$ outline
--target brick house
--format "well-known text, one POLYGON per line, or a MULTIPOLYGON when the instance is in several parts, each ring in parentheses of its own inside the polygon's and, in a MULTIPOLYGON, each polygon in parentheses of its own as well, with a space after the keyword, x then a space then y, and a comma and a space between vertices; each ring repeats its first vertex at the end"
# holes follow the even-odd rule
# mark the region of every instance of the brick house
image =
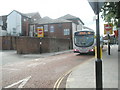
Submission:
POLYGON ((24 14, 32 20, 30 20, 29 29, 29 36, 32 37, 36 35, 34 35, 36 32, 35 27, 35 23, 36 25, 41 18, 40 14, 37 12, 33 13, 30 13, 24 14))
POLYGON ((29 28, 30 26, 29 25, 38 19, 41 18, 39 14, 40 13, 32 13, 24 14, 19 12, 15 10, 14 10, 9 14, 7 16, 7 31, 8 35, 15 36, 29 36, 30 34, 29 28))
POLYGON ((71 44, 72 44, 73 40, 73 35, 76 30, 77 32, 78 26, 80 30, 81 28, 82 30, 82 27, 84 24, 80 19, 71 15, 69 15, 69 20, 67 17, 66 19, 62 17, 57 19, 52 19, 48 17, 41 18, 39 21, 40 22, 36 22, 39 24, 36 24, 36 34, 37 32, 37 27, 43 27, 44 33, 44 37, 52 38, 56 38, 69 39, 71 44), (71 20, 70 18, 71 16, 71 20))
POLYGON ((2 26, 2 30, 6 30, 7 29, 7 25, 6 21, 7 19, 7 15, 2 15, 4 16, 0 16, 2 19, 3 25, 2 26))
POLYGON ((0 16, 0 36, 6 36, 7 33, 6 28, 7 30, 7 25, 6 21, 7 19, 7 15, 3 15, 5 16, 0 16))
MULTIPOLYGON (((66 15, 57 19, 52 19, 48 17, 41 18, 36 24, 36 28, 39 27, 41 27, 41 25, 44 29, 44 37, 48 37, 61 38, 70 38, 72 39, 73 32, 79 30, 81 30, 83 27, 84 23, 77 17, 73 16, 69 14, 66 15)), ((37 34, 37 29, 36 32, 37 34)))
POLYGON ((44 37, 55 38, 71 38, 71 35, 72 31, 71 33, 72 29, 72 22, 67 20, 59 19, 53 19, 55 20, 48 18, 50 17, 45 17, 43 18, 42 18, 36 26, 36 27, 40 27, 43 26, 44 30, 44 37))
POLYGON ((84 24, 80 18, 69 14, 65 15, 57 19, 63 19, 73 21, 71 22, 75 23, 77 32, 78 30, 82 30, 84 24))

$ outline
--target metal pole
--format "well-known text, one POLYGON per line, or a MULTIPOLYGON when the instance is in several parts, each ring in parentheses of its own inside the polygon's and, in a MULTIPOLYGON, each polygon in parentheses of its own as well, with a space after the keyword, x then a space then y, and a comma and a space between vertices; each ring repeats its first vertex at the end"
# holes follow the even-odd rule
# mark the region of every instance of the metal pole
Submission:
POLYGON ((96 11, 97 16, 96 23, 96 40, 97 54, 97 60, 95 61, 96 71, 96 90, 102 90, 102 62, 100 52, 100 40, 99 27, 99 2, 96 2, 96 7, 97 13, 96 11))
POLYGON ((42 40, 41 39, 43 38, 40 38, 40 44, 39 42, 40 46, 40 55, 42 52, 42 40))
POLYGON ((110 55, 110 35, 108 33, 108 55, 110 55))

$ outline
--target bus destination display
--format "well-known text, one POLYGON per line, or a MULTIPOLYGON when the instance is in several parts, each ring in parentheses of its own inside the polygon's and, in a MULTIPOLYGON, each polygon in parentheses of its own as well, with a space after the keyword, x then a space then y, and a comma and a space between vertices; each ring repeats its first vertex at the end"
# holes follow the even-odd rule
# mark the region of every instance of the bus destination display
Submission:
POLYGON ((77 32, 76 35, 85 35, 94 34, 94 32, 77 32))

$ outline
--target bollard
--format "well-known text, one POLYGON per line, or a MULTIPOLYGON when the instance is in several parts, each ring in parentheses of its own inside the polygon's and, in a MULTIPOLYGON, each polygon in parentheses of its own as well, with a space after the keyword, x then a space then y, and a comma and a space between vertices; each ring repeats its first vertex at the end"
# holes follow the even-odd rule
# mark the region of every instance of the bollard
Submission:
POLYGON ((41 49, 42 42, 40 42, 40 55, 42 52, 42 47, 41 49))
POLYGON ((110 35, 108 33, 108 55, 110 55, 110 35))
POLYGON ((97 59, 95 62, 96 72, 96 88, 97 86, 96 90, 103 90, 102 87, 102 60, 101 59, 97 59))

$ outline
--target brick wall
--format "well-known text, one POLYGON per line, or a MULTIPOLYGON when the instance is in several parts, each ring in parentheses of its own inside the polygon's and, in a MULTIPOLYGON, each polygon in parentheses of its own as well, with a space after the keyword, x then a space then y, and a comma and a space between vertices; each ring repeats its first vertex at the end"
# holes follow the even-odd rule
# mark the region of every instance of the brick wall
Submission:
POLYGON ((0 45, 0 50, 15 50, 16 48, 16 41, 17 37, 11 36, 0 36, 0 41, 1 39, 0 43, 1 47, 0 45))
POLYGON ((50 49, 50 52, 56 52, 64 50, 69 50, 70 48, 70 40, 69 39, 65 39, 55 38, 50 38, 50 47, 49 45, 50 49))
POLYGON ((9 36, 3 36, 1 37, 0 38, 0 50, 17 50, 17 53, 20 54, 26 54, 43 53, 56 52, 64 50, 68 50, 72 48, 72 46, 70 40, 71 39, 56 38, 45 38, 29 37, 23 36, 19 37, 9 36), (40 43, 41 41, 41 45, 40 43))
POLYGON ((55 52, 65 50, 69 50, 70 48, 70 43, 68 39, 64 39, 52 38, 43 38, 39 39, 41 38, 29 37, 19 37, 17 41, 17 53, 20 54, 28 54, 33 53, 31 54, 36 53, 44 53, 55 52), (41 46, 40 44, 41 41, 41 46))
POLYGON ((16 45, 17 43, 17 53, 21 54, 34 53, 39 53, 39 38, 25 37, 19 37, 17 40, 16 45))

